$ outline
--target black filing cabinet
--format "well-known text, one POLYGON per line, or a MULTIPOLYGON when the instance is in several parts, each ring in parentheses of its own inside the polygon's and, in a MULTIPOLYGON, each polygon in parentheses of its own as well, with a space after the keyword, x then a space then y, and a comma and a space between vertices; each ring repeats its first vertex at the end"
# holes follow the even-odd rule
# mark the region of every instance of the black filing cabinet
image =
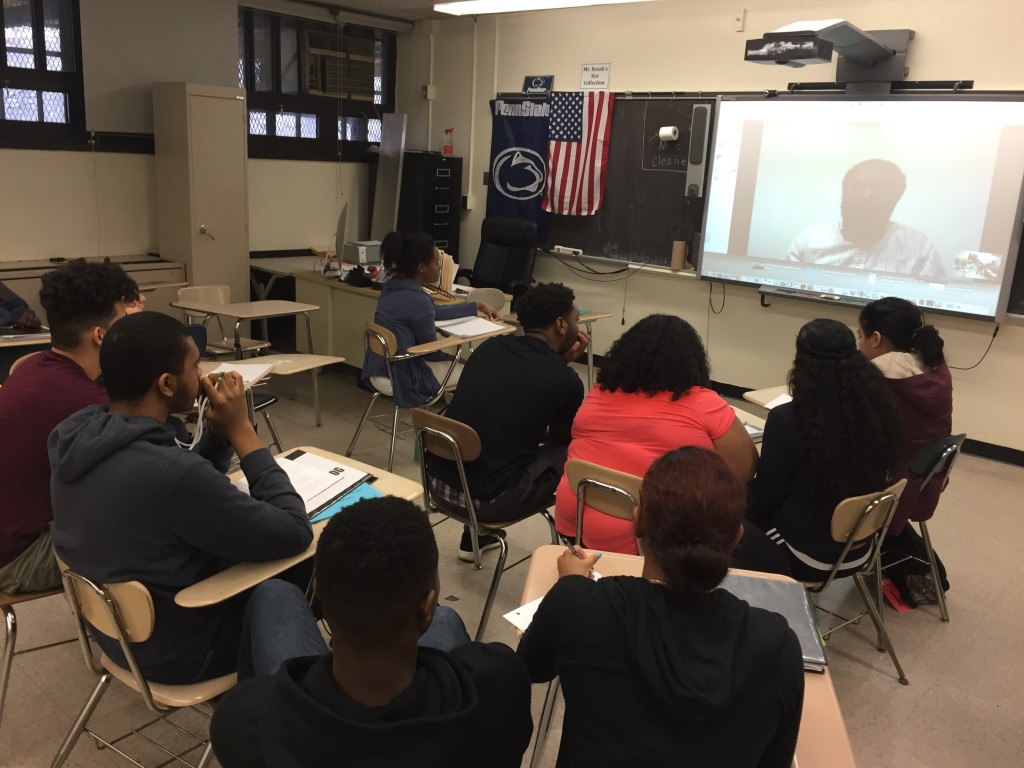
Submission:
MULTIPOLYGON (((462 201, 462 158, 426 152, 404 152, 398 215, 398 231, 403 232, 424 231, 433 237, 438 247, 453 256, 459 262, 460 222, 460 213, 462 201)), ((370 198, 372 207, 376 175, 376 157, 371 155, 370 180, 370 198)))

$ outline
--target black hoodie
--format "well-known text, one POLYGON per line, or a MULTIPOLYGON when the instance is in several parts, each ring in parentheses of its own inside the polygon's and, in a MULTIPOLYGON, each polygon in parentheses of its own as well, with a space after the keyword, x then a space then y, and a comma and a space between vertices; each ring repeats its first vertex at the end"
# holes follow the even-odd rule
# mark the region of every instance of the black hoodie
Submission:
POLYGON ((695 598, 683 596, 638 577, 607 577, 595 582, 577 575, 561 578, 542 602, 518 649, 536 683, 560 677, 566 706, 557 767, 670 766, 727 766, 731 768, 789 768, 795 751, 803 700, 803 663, 798 641, 782 616, 755 608, 722 589, 695 598))
MULTIPOLYGON (((203 608, 181 608, 174 603, 175 593, 239 561, 263 561, 301 554, 313 539, 303 502, 266 448, 249 453, 240 464, 249 483, 251 496, 237 490, 223 473, 232 449, 211 436, 193 452, 176 447, 173 426, 142 416, 127 417, 110 413, 107 406, 89 406, 61 422, 48 438, 54 518, 52 536, 56 551, 72 570, 101 583, 139 580, 151 591, 157 620, 152 638, 132 648, 145 675, 155 682, 192 683, 205 662, 228 612, 241 608, 236 601, 203 608)), ((125 664, 116 641, 94 633, 101 648, 119 664, 125 664)))
POLYGON ((338 766, 386 768, 458 768, 485 765, 491 768, 518 768, 531 737, 530 682, 524 665, 506 645, 470 643, 448 653, 425 647, 418 648, 417 669, 409 687, 384 707, 365 707, 353 701, 338 688, 331 673, 332 654, 291 659, 276 674, 243 682, 226 695, 215 711, 211 726, 211 738, 217 758, 225 768, 324 768, 338 766))

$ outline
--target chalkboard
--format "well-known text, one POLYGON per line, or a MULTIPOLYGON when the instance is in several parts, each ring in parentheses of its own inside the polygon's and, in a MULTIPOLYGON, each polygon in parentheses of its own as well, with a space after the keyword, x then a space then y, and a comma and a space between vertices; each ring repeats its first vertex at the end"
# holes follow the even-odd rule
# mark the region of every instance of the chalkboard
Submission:
POLYGON ((551 216, 546 247, 557 245, 581 249, 587 255, 632 262, 669 265, 673 240, 689 242, 691 259, 695 253, 695 235, 699 232, 703 216, 703 197, 686 197, 686 173, 693 106, 700 104, 714 105, 714 96, 698 98, 634 98, 618 95, 614 105, 605 194, 601 207, 594 216, 551 216), (657 135, 663 126, 678 126, 679 140, 664 143, 657 135))

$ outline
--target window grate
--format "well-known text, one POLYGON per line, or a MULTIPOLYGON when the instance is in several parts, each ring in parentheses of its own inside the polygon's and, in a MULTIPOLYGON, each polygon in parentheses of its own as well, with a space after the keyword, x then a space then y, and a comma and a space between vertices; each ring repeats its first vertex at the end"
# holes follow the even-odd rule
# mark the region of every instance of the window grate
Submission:
POLYGON ((6 120, 35 122, 39 122, 39 100, 37 91, 23 89, 3 88, 4 117, 6 120))
POLYGON ((62 92, 43 91, 42 95, 43 121, 47 123, 67 123, 67 96, 62 92))
POLYGON ((249 134, 263 136, 267 135, 267 116, 266 112, 255 110, 249 110, 249 134))

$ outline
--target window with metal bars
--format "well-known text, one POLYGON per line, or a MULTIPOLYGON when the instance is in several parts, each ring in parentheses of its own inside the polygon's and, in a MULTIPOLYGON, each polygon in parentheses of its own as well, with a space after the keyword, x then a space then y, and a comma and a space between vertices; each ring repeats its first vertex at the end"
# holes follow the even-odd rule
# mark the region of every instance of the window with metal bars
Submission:
POLYGON ((238 63, 239 86, 246 89, 249 112, 249 157, 294 159, 364 159, 371 144, 380 143, 381 115, 394 109, 395 35, 390 32, 348 25, 336 26, 240 7, 238 27, 239 54, 238 63))
POLYGON ((0 62, 0 86, 2 90, 2 109, 0 113, 0 145, 48 148, 85 139, 84 93, 81 69, 81 51, 78 43, 80 26, 78 0, 1 0, 0 5, 0 26, 4 33, 0 62))

